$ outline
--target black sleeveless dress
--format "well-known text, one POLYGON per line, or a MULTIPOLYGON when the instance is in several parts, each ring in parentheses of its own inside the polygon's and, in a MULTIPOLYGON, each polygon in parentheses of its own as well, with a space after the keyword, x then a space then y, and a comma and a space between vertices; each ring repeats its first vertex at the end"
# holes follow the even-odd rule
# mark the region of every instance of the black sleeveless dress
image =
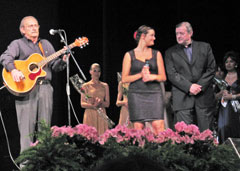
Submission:
MULTIPOLYGON (((229 100, 226 107, 224 107, 220 104, 218 120, 218 130, 219 142, 222 143, 228 139, 229 137, 232 138, 240 138, 240 117, 239 113, 234 111, 230 101, 229 100)), ((234 94, 239 94, 240 92, 240 81, 238 78, 230 87, 230 91, 234 94)))
MULTIPOLYGON (((164 114, 163 113, 163 97, 161 87, 159 82, 155 81, 148 82, 144 82, 140 79, 134 82, 130 83, 128 94, 128 103, 130 119, 133 122, 144 122, 163 119, 164 114)), ((133 75, 141 72, 142 69, 145 63, 137 59, 136 59, 135 55, 134 50, 132 50, 128 52, 130 54, 131 58, 131 65, 130 74, 133 75)), ((157 57, 157 50, 152 50, 152 57, 149 61, 150 71, 151 74, 158 74, 157 57)))

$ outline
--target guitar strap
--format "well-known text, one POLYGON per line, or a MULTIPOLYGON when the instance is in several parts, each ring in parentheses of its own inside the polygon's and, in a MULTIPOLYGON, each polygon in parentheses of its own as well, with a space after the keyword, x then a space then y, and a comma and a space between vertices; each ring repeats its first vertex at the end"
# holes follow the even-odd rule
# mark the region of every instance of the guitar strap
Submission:
MULTIPOLYGON (((42 45, 41 41, 39 41, 38 45, 43 56, 44 57, 46 58, 42 45)), ((47 63, 46 66, 48 65, 47 63)))
POLYGON ((38 45, 43 56, 44 57, 46 57, 42 46, 42 43, 39 41, 38 45))

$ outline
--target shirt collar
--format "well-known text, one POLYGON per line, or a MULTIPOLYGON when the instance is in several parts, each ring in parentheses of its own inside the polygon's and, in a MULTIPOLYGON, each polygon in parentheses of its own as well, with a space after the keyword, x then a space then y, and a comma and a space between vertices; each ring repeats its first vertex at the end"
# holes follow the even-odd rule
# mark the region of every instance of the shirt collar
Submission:
MULTIPOLYGON (((28 39, 28 38, 24 36, 22 37, 26 40, 24 41, 31 42, 33 43, 32 40, 28 39)), ((41 38, 38 38, 36 45, 37 44, 40 42, 41 38)))
POLYGON ((183 49, 190 48, 192 48, 193 41, 192 39, 191 43, 186 46, 182 45, 183 44, 178 44, 179 47, 183 49))
POLYGON ((183 47, 185 48, 192 48, 192 43, 191 43, 186 46, 183 47))

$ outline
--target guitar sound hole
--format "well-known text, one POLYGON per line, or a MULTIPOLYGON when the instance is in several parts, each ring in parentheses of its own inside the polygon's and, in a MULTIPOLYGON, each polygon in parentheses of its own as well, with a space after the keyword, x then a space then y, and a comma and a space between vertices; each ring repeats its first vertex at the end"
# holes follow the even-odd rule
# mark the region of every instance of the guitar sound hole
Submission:
POLYGON ((34 64, 30 64, 29 68, 30 70, 30 72, 37 72, 39 68, 38 65, 34 64))

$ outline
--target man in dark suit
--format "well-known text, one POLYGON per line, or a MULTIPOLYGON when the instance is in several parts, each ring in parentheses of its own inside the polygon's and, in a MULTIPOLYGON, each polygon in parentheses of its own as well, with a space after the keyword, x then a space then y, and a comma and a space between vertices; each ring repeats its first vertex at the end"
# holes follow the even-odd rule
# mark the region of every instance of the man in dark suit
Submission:
POLYGON ((215 101, 213 89, 212 84, 212 80, 214 76, 215 72, 216 63, 212 51, 211 47, 208 43, 196 41, 192 39, 193 32, 191 24, 187 22, 182 22, 176 26, 176 39, 178 44, 168 49, 165 54, 165 61, 168 78, 172 85, 172 93, 173 109, 175 113, 176 122, 183 121, 188 124, 196 124, 199 128, 201 132, 207 129, 211 129, 211 125, 213 120, 213 116, 215 111, 215 101))

